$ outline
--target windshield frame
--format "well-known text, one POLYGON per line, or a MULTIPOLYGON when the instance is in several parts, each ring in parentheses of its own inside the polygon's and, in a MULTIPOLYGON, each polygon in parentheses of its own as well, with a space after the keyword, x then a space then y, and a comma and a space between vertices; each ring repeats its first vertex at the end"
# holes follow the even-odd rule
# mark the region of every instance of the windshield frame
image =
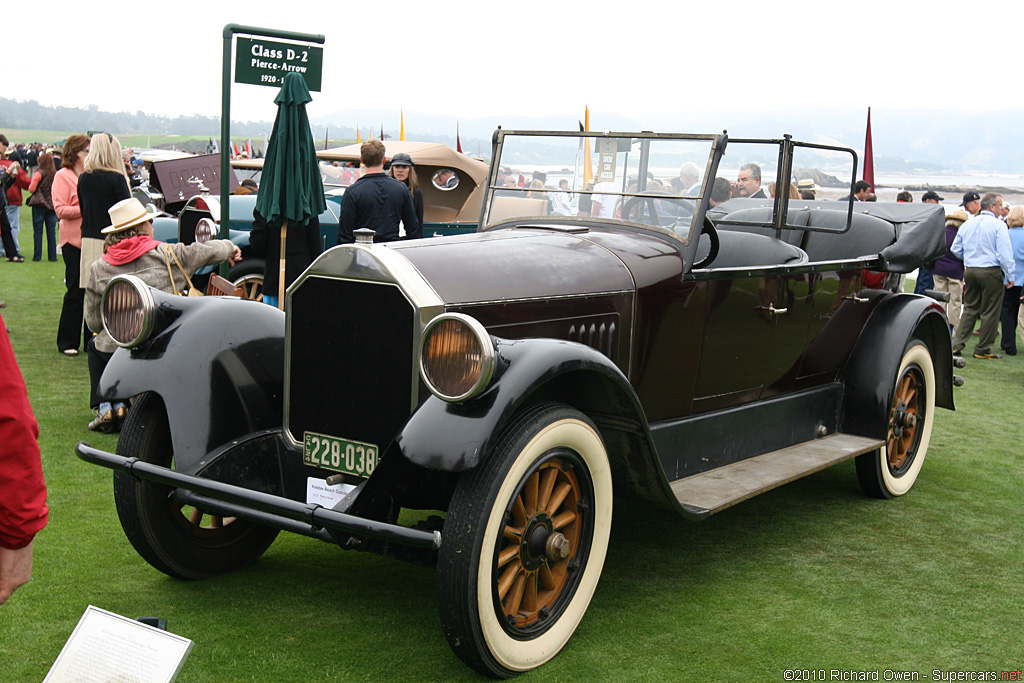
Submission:
MULTIPOLYGON (((677 240, 686 248, 694 243, 700 232, 709 203, 710 185, 716 176, 718 164, 728 139, 726 134, 695 134, 636 132, 552 131, 506 131, 499 128, 494 134, 492 142, 492 160, 486 182, 486 193, 482 204, 479 231, 485 232, 503 225, 540 222, 553 225, 568 222, 577 223, 582 220, 589 222, 613 224, 619 226, 652 230, 677 240), (506 193, 522 193, 524 197, 530 188, 508 188, 499 186, 499 171, 503 165, 502 155, 506 137, 554 137, 578 139, 588 139, 588 145, 594 145, 600 139, 629 140, 631 156, 633 144, 637 146, 639 157, 635 168, 630 168, 629 172, 637 175, 638 187, 633 193, 623 188, 613 194, 627 201, 635 197, 649 197, 692 201, 695 209, 688 225, 680 232, 666 227, 618 218, 601 218, 588 216, 562 215, 515 216, 510 218, 492 217, 495 199, 506 193), (653 141, 703 141, 709 143, 708 157, 704 165, 699 195, 682 195, 652 194, 647 192, 648 152, 653 141)), ((593 196, 606 193, 574 189, 572 194, 593 196)))

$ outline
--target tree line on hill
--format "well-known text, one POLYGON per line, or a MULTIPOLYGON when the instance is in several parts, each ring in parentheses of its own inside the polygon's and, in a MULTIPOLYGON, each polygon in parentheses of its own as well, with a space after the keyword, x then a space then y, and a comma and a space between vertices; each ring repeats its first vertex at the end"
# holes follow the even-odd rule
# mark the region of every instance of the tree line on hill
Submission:
MULTIPOLYGON (((4 127, 11 129, 60 130, 107 130, 127 134, 206 135, 216 137, 220 131, 220 118, 198 115, 169 117, 148 114, 138 111, 133 114, 128 112, 119 113, 102 111, 94 104, 84 108, 57 106, 45 106, 34 100, 20 101, 0 97, 0 121, 4 127)), ((249 135, 256 137, 271 129, 273 122, 240 122, 232 121, 232 136, 249 135)))

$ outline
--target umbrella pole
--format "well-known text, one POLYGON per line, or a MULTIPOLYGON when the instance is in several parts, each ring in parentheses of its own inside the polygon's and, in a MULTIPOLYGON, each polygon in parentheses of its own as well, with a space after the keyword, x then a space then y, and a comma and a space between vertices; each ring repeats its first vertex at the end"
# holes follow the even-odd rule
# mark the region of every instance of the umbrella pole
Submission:
POLYGON ((280 310, 284 310, 284 301, 286 261, 286 250, 287 230, 288 222, 286 220, 282 222, 281 231, 280 247, 279 274, 278 306, 280 310))

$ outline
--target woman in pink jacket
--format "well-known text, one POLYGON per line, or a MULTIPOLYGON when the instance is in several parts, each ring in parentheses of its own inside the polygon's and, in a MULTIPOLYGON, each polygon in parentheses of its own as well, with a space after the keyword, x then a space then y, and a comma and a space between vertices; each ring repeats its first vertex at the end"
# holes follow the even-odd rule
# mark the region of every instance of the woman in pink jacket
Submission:
POLYGON ((84 170, 84 162, 89 150, 90 137, 76 133, 67 139, 62 154, 62 167, 55 175, 51 189, 51 195, 55 211, 59 219, 59 243, 65 265, 65 283, 67 291, 64 296, 57 336, 58 350, 69 356, 77 356, 80 338, 83 349, 91 334, 84 324, 84 308, 85 290, 80 285, 81 235, 81 212, 77 193, 78 177, 84 170))

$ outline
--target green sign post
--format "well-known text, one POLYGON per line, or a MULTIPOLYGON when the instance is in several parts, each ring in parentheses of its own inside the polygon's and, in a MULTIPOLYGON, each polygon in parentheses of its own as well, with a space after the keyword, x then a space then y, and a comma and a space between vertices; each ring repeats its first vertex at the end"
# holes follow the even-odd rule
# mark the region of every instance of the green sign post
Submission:
MULTIPOLYGON (((276 43, 262 38, 273 38, 311 43, 322 44, 326 41, 322 34, 308 34, 232 24, 227 24, 223 30, 221 149, 220 177, 226 179, 230 170, 230 110, 232 51, 232 44, 235 34, 245 34, 254 38, 239 38, 238 61, 236 65, 236 82, 280 87, 284 74, 290 71, 297 71, 303 75, 311 91, 320 91, 322 71, 322 48, 294 43, 276 43), (261 46, 258 54, 254 54, 257 45, 261 46), (268 80, 273 76, 277 81, 268 80)), ((220 200, 221 207, 220 238, 229 239, 229 182, 222 182, 220 200)), ((220 274, 227 277, 228 267, 226 263, 221 265, 220 274)))
POLYGON ((322 75, 323 48, 314 46, 294 43, 283 43, 260 39, 238 37, 236 41, 235 82, 276 87, 281 87, 285 73, 296 72, 302 76, 311 92, 320 92, 322 75))

